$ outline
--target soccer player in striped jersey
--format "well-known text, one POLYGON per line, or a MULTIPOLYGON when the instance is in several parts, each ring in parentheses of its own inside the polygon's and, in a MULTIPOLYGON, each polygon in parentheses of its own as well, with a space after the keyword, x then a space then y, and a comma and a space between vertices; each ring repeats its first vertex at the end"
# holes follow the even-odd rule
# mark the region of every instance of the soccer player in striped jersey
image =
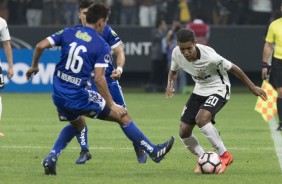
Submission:
MULTIPOLYGON (((113 65, 112 61, 109 62, 106 71, 105 75, 109 90, 114 102, 117 104, 122 106, 126 108, 126 104, 123 96, 122 89, 118 81, 122 75, 123 69, 125 62, 125 58, 122 41, 112 28, 108 25, 106 25, 102 33, 102 37, 109 45, 116 56, 116 69, 113 65)), ((83 164, 87 161, 92 158, 91 154, 88 148, 88 129, 87 124, 84 129, 81 133, 76 135, 76 137, 81 148, 80 156, 76 161, 77 164, 83 164)), ((86 15, 88 8, 95 2, 92 0, 82 0, 79 5, 79 18, 82 24, 75 27, 81 27, 86 24, 86 15)), ((147 154, 142 149, 135 145, 134 144, 134 148, 137 158, 138 163, 145 163, 147 159, 147 154)), ((96 86, 93 80, 90 80, 93 89, 96 89, 96 86)))
MULTIPOLYGON (((230 87, 231 87, 227 72, 228 71, 234 74, 243 81, 254 95, 260 96, 265 100, 267 99, 267 95, 261 88, 254 85, 253 83, 240 68, 218 54, 210 47, 196 43, 195 35, 193 29, 186 29, 182 28, 177 33, 177 47, 175 47, 172 53, 171 65, 168 77, 166 96, 168 98, 174 96, 174 90, 173 85, 177 77, 178 70, 182 69, 183 70, 191 75, 195 83, 195 86, 193 92, 184 107, 180 121, 179 135, 185 147, 193 154, 199 157, 205 152, 192 132, 195 125, 197 125, 213 147, 216 149, 222 160, 222 168, 220 173, 224 172, 227 166, 233 162, 233 157, 224 145, 217 130, 214 126, 214 119, 216 114, 227 102, 231 95, 230 87)), ((198 163, 195 172, 201 172, 198 163)))
POLYGON ((69 121, 70 124, 64 127, 61 132, 48 156, 42 162, 44 169, 46 175, 56 175, 56 164, 59 156, 70 141, 80 132, 85 128, 86 122, 86 117, 110 121, 118 123, 124 133, 132 143, 143 149, 151 158, 154 162, 159 163, 170 150, 174 142, 173 136, 165 143, 156 145, 151 142, 138 128, 134 123, 126 109, 114 102, 108 88, 105 76, 105 71, 111 59, 110 54, 110 47, 100 35, 106 25, 109 15, 109 9, 103 5, 96 4, 89 7, 86 16, 87 23, 84 27, 70 28, 66 28, 41 41, 36 45, 33 56, 32 65, 30 69, 25 73, 28 80, 39 72, 38 64, 41 56, 45 49, 55 46, 61 46, 61 59, 56 65, 53 77, 53 89, 52 98, 59 114, 60 121, 69 121), (89 85, 89 80, 94 69, 94 80, 98 91, 93 90, 89 85))

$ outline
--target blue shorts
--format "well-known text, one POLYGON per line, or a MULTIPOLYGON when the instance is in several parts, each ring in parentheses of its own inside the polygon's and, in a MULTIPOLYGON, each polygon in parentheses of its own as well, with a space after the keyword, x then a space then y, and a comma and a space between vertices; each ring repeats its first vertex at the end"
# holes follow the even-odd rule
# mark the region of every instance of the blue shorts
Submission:
POLYGON ((124 106, 122 107, 126 108, 126 106, 123 95, 121 87, 117 81, 115 82, 110 83, 112 84, 108 84, 109 90, 110 93, 112 97, 114 102, 119 105, 124 106))
MULTIPOLYGON (((119 105, 124 106, 122 107, 126 108, 126 106, 123 95, 121 87, 118 82, 119 81, 114 81, 110 83, 108 83, 108 88, 110 93, 112 97, 114 102, 119 105)), ((92 83, 91 86, 92 84, 91 88, 96 91, 97 91, 97 89, 95 85, 95 84, 92 83)))
POLYGON ((75 100, 71 100, 63 98, 54 94, 52 95, 53 101, 57 108, 58 113, 60 121, 73 121, 79 118, 81 115, 86 116, 92 118, 96 118, 101 113, 107 103, 105 101, 100 94, 95 91, 89 90, 87 92, 81 95, 88 95, 88 98, 83 98, 75 100))

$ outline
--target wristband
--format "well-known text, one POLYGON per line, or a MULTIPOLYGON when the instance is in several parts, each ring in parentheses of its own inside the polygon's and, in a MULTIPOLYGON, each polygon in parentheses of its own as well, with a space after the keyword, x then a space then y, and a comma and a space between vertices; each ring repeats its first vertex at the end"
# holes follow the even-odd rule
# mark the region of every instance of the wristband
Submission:
POLYGON ((269 67, 268 63, 263 61, 262 64, 262 68, 268 68, 269 67))
POLYGON ((120 73, 121 75, 123 72, 123 68, 121 67, 117 67, 116 71, 117 69, 120 73))

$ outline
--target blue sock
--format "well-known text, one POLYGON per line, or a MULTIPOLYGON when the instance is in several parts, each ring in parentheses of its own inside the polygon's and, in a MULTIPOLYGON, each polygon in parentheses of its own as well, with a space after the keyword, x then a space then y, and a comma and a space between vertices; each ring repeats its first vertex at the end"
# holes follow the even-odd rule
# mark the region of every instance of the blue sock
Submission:
POLYGON ((128 125, 124 126, 121 127, 126 136, 132 141, 134 146, 140 147, 144 150, 150 155, 155 155, 157 151, 156 146, 149 141, 145 136, 138 128, 134 123, 132 120, 128 125))
POLYGON ((81 149, 82 152, 86 152, 89 151, 88 146, 88 128, 86 125, 82 131, 77 133, 76 136, 77 140, 80 145, 81 149))
POLYGON ((51 152, 50 153, 55 155, 57 158, 60 155, 63 150, 72 139, 79 131, 74 128, 70 123, 69 125, 65 126, 62 130, 58 138, 55 143, 51 152))

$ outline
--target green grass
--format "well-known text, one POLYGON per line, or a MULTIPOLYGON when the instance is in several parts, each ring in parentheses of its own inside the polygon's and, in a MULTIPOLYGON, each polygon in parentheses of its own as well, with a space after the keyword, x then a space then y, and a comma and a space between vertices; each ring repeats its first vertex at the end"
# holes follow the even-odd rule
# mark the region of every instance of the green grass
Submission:
MULTIPOLYGON (((60 131, 67 123, 58 121, 55 107, 52 102, 50 94, 1 94, 3 103, 3 112, 0 124, 0 131, 6 135, 0 138, 0 183, 6 184, 23 183, 35 184, 42 183, 100 183, 129 184, 142 183, 166 183, 170 184, 195 183, 235 183, 279 183, 282 179, 282 174, 275 151, 269 128, 258 113, 253 110, 257 98, 248 93, 241 92, 232 94, 230 101, 216 117, 216 125, 226 146, 234 156, 234 163, 227 169, 226 173, 219 175, 198 175, 193 172, 196 165, 196 159, 183 146, 178 136, 179 118, 183 107, 189 95, 177 95, 170 99, 165 99, 163 94, 147 94, 131 92, 125 94, 128 109, 136 124, 152 142, 157 143, 163 142, 173 135, 176 139, 173 149, 160 164, 155 164, 149 159, 146 164, 138 164, 131 144, 122 132, 117 124, 88 119, 89 135, 89 144, 93 158, 84 165, 76 165, 75 162, 80 150, 75 139, 69 144, 60 157, 57 166, 57 176, 46 176, 40 163, 50 150, 60 131)), ((195 134, 207 152, 213 149, 199 130, 195 127, 195 134)))

